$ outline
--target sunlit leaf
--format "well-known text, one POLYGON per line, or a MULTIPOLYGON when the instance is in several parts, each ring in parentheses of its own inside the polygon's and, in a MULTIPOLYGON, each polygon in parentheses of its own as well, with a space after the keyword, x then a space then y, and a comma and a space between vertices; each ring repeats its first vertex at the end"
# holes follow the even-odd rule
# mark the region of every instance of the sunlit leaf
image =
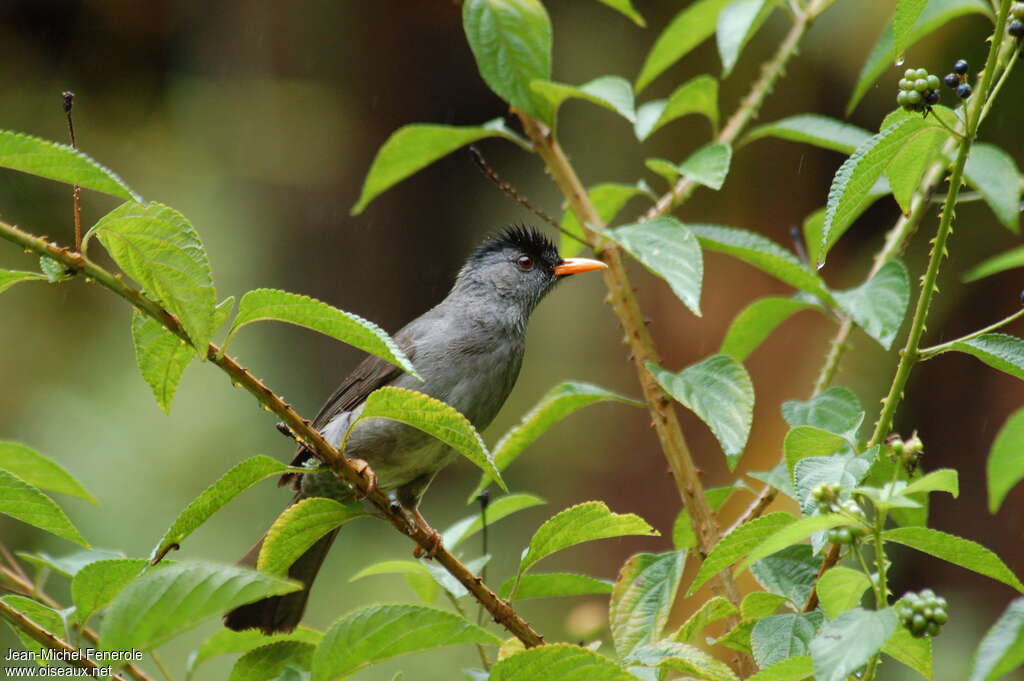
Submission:
POLYGON ((85 566, 75 574, 71 584, 71 592, 76 611, 76 616, 82 623, 87 622, 90 617, 108 604, 148 565, 148 561, 143 559, 114 559, 94 561, 85 566))
POLYGON ((893 49, 897 55, 902 53, 911 41, 911 30, 927 4, 928 0, 896 0, 896 11, 892 22, 893 42, 893 49))
POLYGON ((637 677, 609 658, 585 648, 564 643, 556 643, 530 648, 501 660, 491 669, 489 681, 640 681, 637 677))
POLYGON ((620 658, 626 657, 638 647, 661 639, 664 628, 668 620, 685 564, 686 550, 678 550, 659 554, 641 553, 631 556, 622 567, 614 587, 609 608, 609 624, 616 650, 620 658))
POLYGON ((823 626, 809 645, 814 665, 815 679, 819 681, 843 681, 876 654, 890 637, 897 626, 896 612, 891 607, 878 611, 870 611, 857 608, 843 613, 823 626))
POLYGON ((813 675, 813 664, 810 656, 798 656, 781 661, 750 676, 746 681, 802 681, 813 675))
POLYGON ((647 667, 655 667, 682 673, 688 677, 695 677, 709 681, 740 681, 728 665, 696 647, 680 642, 663 640, 653 643, 646 644, 633 650, 623 661, 626 665, 641 665, 647 667))
POLYGON ((860 605, 864 593, 871 585, 871 579, 861 571, 842 566, 837 566, 829 569, 822 576, 817 585, 817 591, 820 604, 827 618, 835 620, 841 613, 860 605))
POLYGON ((262 572, 283 577, 287 576, 288 568, 323 536, 340 526, 356 518, 369 515, 359 504, 343 504, 327 497, 309 497, 290 505, 275 521, 267 533, 258 557, 257 568, 262 572))
POLYGON ((277 678, 290 666, 305 670, 310 668, 315 648, 314 644, 308 642, 292 640, 272 642, 250 650, 237 660, 232 669, 227 681, 269 681, 277 678))
POLYGON ((684 643, 693 643, 697 642, 702 631, 711 624, 727 617, 738 615, 740 611, 727 599, 720 596, 713 596, 702 604, 698 610, 688 619, 672 637, 672 640, 684 643))
POLYGON ((36 280, 41 281, 47 281, 47 276, 35 272, 8 270, 0 269, 0 293, 1 293, 17 283, 36 280))
POLYGON ((70 473, 60 465, 36 451, 18 442, 0 440, 0 470, 4 470, 16 476, 24 482, 37 488, 64 494, 94 503, 98 503, 94 496, 70 473))
POLYGON ((701 565, 688 590, 686 595, 690 596, 701 586, 716 574, 739 560, 760 543, 763 538, 796 521, 792 515, 782 512, 773 512, 747 522, 723 537, 712 549, 701 565))
POLYGON ((699 114, 708 118, 712 125, 712 131, 717 130, 719 118, 718 103, 718 81, 709 75, 700 75, 681 85, 665 100, 655 100, 647 102, 637 109, 636 116, 635 132, 638 139, 644 141, 664 125, 681 117, 692 114, 699 114))
MULTIPOLYGON (((584 595, 603 595, 612 593, 613 585, 610 581, 598 579, 585 575, 570 573, 544 573, 540 574, 528 574, 521 576, 515 596, 516 601, 527 599, 584 595)), ((502 583, 499 593, 503 598, 508 598, 511 594, 515 581, 513 577, 502 583)))
POLYGON ((187 665, 187 677, 191 678, 198 666, 209 659, 222 655, 236 653, 244 653, 257 648, 281 641, 301 641, 313 644, 318 643, 322 637, 321 633, 300 625, 293 633, 267 635, 256 629, 250 629, 242 631, 235 631, 227 629, 220 629, 201 644, 189 657, 187 665))
POLYGON ((82 536, 62 509, 51 499, 36 488, 5 470, 0 470, 0 513, 34 526, 88 548, 89 544, 82 536))
POLYGON ((763 558, 810 537, 814 533, 849 523, 848 519, 838 514, 827 514, 805 517, 800 519, 781 528, 764 538, 748 553, 746 559, 738 566, 736 573, 741 572, 755 562, 763 558))
POLYGON ((555 115, 562 104, 568 98, 582 99, 617 113, 631 123, 635 123, 636 118, 632 85, 626 80, 618 76, 602 76, 583 85, 575 86, 543 80, 535 80, 529 85, 532 91, 547 101, 555 115))
POLYGON ((789 658, 803 656, 809 653, 809 645, 823 619, 820 612, 799 613, 788 613, 768 616, 757 621, 751 632, 751 647, 757 665, 762 668, 770 666, 789 658))
POLYGON ((640 91, 659 75, 699 44, 708 38, 715 32, 718 16, 721 9, 732 0, 697 0, 680 11, 658 37, 646 58, 636 83, 636 91, 640 91))
POLYGON ((995 553, 975 542, 960 537, 927 527, 901 527, 888 530, 883 533, 883 539, 910 547, 948 562, 989 577, 1009 585, 1024 593, 1024 585, 995 553))

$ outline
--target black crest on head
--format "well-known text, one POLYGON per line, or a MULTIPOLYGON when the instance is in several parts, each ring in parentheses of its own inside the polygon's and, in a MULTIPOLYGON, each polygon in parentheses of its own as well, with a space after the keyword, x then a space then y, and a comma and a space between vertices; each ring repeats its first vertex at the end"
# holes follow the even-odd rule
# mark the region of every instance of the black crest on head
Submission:
POLYGON ((556 246, 547 236, 534 228, 518 225, 513 225, 503 230, 499 233, 487 239, 479 246, 474 254, 474 258, 478 258, 507 249, 514 249, 552 267, 558 264, 561 260, 556 246))

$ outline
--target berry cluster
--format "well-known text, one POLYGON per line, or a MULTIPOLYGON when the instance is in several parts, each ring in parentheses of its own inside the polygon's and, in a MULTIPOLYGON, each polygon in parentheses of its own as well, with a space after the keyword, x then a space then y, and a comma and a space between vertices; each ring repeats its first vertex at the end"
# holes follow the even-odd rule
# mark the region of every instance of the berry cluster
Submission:
POLYGON ((967 81, 967 73, 969 69, 968 63, 965 60, 961 59, 955 62, 953 66, 953 71, 943 78, 943 82, 950 88, 955 90, 957 95, 962 99, 967 99, 972 93, 972 89, 970 85, 967 81))
POLYGON ((827 538, 830 543, 840 545, 850 545, 866 535, 867 531, 864 525, 865 514, 859 505, 851 500, 839 502, 840 485, 836 483, 824 483, 815 487, 812 491, 812 497, 817 504, 817 511, 822 514, 842 512, 857 519, 858 523, 831 528, 827 533, 827 538))
POLYGON ((930 589, 924 589, 918 593, 910 592, 906 593, 896 606, 899 617, 904 626, 917 638, 938 636, 941 628, 948 620, 947 603, 946 599, 938 596, 930 589))
POLYGON ((885 443, 888 445, 891 459, 896 463, 901 463, 910 476, 918 467, 923 454, 924 446, 916 431, 906 441, 898 434, 891 434, 885 443))
POLYGON ((1008 27, 1008 31, 1011 36, 1018 38, 1024 38, 1024 2, 1017 2, 1012 5, 1010 12, 1013 18, 1008 27))
POLYGON ((940 99, 939 89, 940 81, 938 77, 928 73, 926 69, 907 69, 903 77, 899 82, 900 91, 897 97, 897 104, 908 111, 924 111, 932 105, 937 104, 940 99))

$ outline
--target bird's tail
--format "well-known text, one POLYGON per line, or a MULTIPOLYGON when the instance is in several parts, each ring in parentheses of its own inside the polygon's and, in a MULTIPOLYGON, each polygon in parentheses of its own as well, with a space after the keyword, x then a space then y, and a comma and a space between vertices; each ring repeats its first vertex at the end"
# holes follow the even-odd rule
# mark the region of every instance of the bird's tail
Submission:
MULTIPOLYGON (((303 590, 268 598, 238 607, 225 615, 224 620, 225 626, 236 631, 253 628, 258 628, 268 635, 279 632, 290 632, 299 624, 304 612, 312 584, 340 528, 337 528, 321 538, 293 563, 288 572, 288 577, 304 584, 303 590)), ((238 565, 255 568, 266 534, 243 556, 238 565)))

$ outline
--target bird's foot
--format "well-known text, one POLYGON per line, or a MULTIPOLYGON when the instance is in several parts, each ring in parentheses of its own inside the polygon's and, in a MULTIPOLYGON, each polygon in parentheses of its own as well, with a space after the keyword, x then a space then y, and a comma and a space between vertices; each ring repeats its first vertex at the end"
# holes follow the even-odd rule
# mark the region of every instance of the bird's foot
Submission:
POLYGON ((355 468, 357 473, 366 481, 367 487, 366 493, 356 489, 356 496, 357 500, 365 499, 367 495, 378 491, 377 484, 377 476, 366 461, 358 458, 348 458, 349 463, 355 468))
POLYGON ((425 557, 429 559, 433 558, 442 546, 442 538, 439 532, 432 528, 422 515, 416 508, 411 511, 414 521, 415 527, 429 535, 429 547, 425 548, 419 544, 413 551, 413 557, 418 558, 425 557))

